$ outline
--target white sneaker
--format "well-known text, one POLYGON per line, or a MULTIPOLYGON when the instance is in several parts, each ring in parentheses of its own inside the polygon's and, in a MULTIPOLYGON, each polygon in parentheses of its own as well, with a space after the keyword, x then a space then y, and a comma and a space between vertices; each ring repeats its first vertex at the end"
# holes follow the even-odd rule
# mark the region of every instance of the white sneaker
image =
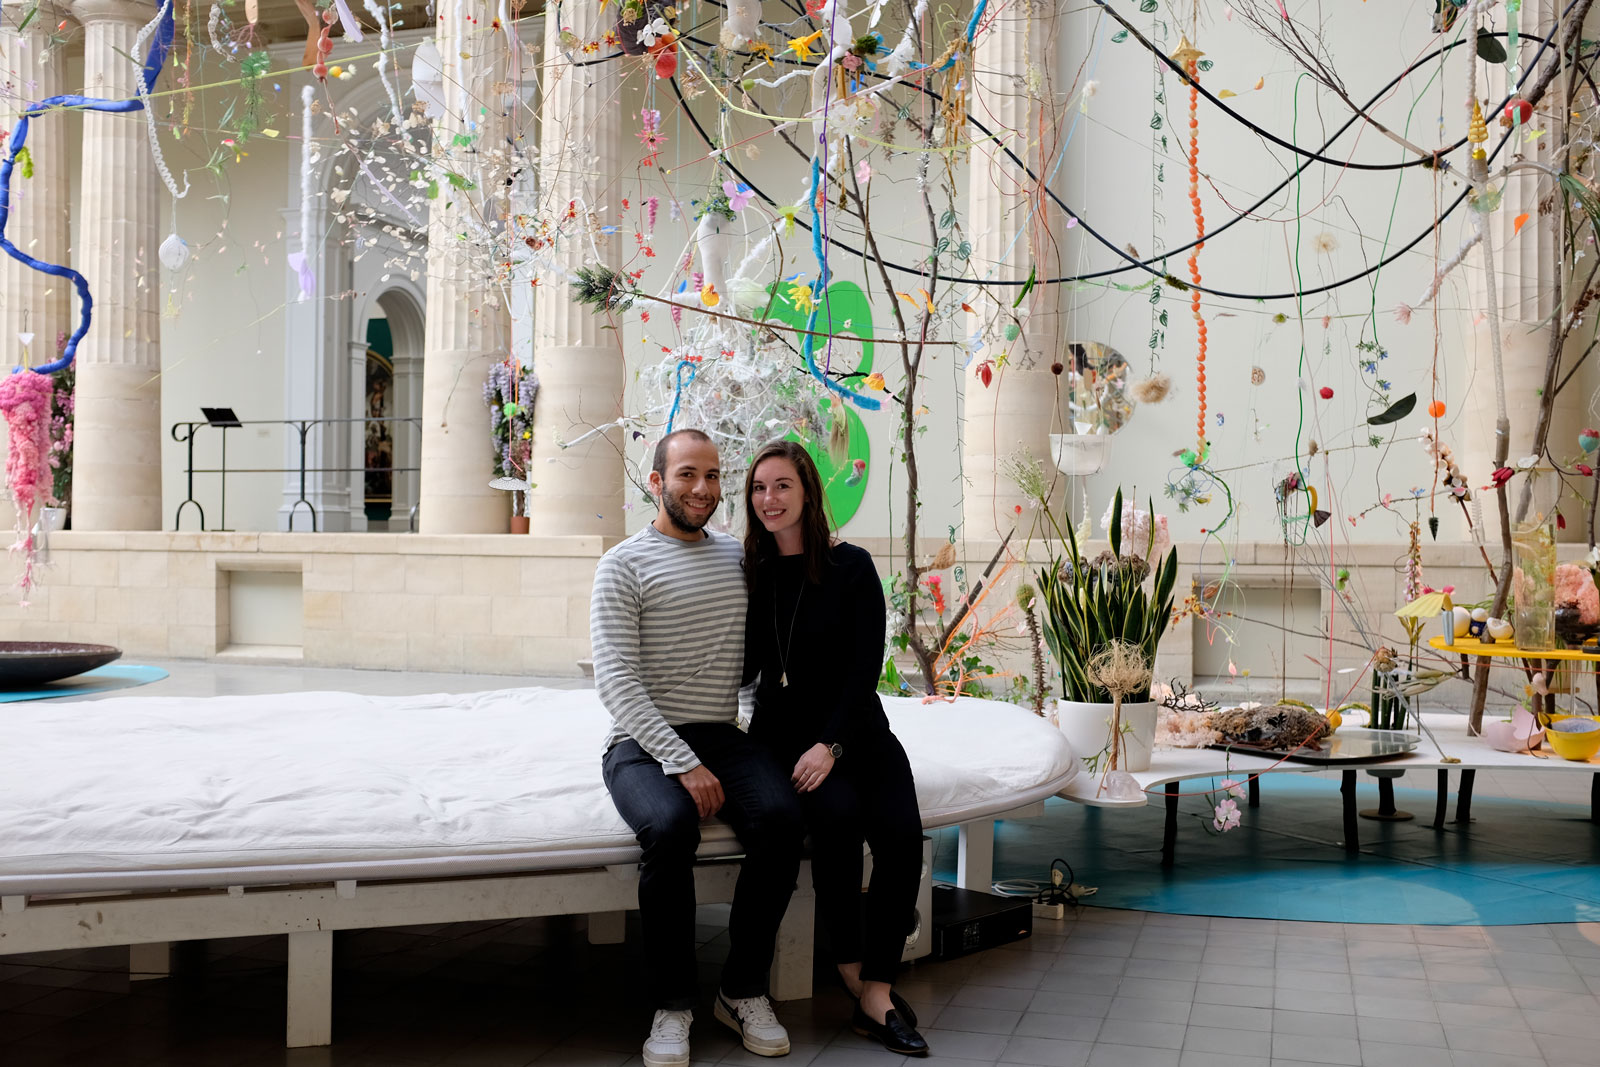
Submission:
POLYGON ((657 1010, 654 1016, 650 1034, 643 1048, 643 1060, 646 1067, 688 1067, 690 1060, 689 1032, 692 1019, 692 1011, 657 1010))
POLYGON ((786 1055, 791 1051, 787 1031, 778 1020, 767 996, 739 999, 729 998, 719 991, 714 1010, 714 1017, 739 1033, 745 1048, 756 1055, 774 1057, 786 1055))

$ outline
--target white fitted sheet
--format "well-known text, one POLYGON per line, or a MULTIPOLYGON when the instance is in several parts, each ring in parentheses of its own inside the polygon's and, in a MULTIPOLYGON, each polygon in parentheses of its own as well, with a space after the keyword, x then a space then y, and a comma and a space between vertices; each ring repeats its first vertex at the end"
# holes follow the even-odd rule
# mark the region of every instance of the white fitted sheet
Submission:
MULTIPOLYGON (((601 745, 611 722, 593 690, 524 689, 395 698, 332 692, 202 698, 122 698, 80 703, 8 705, 0 743, 0 893, 37 893, 479 874, 636 862, 639 850, 600 780, 601 745)), ((933 828, 993 815, 1048 796, 1070 785, 1080 767, 1058 730, 1013 704, 964 698, 951 704, 888 697, 885 709, 913 764, 925 827, 933 828)), ((703 856, 738 852, 728 827, 713 821, 704 828, 703 856)))

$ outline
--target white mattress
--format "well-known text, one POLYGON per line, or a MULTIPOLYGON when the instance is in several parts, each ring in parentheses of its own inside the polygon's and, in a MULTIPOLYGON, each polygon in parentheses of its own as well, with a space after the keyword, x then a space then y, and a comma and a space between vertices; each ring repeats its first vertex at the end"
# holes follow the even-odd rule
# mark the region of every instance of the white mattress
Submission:
MULTIPOLYGON (((331 692, 195 699, 125 698, 80 703, 7 705, 0 751, 0 893, 41 893, 477 874, 636 862, 637 846, 600 780, 601 745, 611 722, 593 690, 524 689, 398 698, 331 692)), ((890 698, 885 707, 913 765, 925 827, 945 826, 1003 812, 1052 794, 1070 785, 1080 766, 1059 732, 1024 709, 998 702, 964 699, 952 704, 890 698)), ((738 844, 722 823, 706 824, 702 854, 735 854, 738 844)))

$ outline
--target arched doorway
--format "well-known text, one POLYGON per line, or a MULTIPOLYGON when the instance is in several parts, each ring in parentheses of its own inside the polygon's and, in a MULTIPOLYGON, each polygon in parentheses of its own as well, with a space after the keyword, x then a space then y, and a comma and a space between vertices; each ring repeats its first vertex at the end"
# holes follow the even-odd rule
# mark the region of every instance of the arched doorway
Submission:
POLYGON ((364 421, 353 424, 360 438, 351 445, 363 459, 362 506, 368 530, 403 532, 412 529, 418 489, 421 443, 423 324, 421 310, 412 293, 393 287, 380 293, 370 302, 361 325, 365 347, 365 387, 359 391, 359 410, 353 414, 364 421))

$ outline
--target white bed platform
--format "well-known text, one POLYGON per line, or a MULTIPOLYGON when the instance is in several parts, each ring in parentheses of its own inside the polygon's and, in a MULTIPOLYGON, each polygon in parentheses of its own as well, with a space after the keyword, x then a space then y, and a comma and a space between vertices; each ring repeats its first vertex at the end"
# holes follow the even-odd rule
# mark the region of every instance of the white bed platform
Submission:
MULTIPOLYGON (((600 745, 609 722, 592 691, 520 690, 396 699, 327 692, 192 700, 138 698, 16 708, 9 711, 0 817, 0 954, 127 944, 135 976, 165 975, 170 941, 282 934, 288 936, 288 1046, 324 1045, 331 1042, 332 937, 338 930, 575 914, 589 914, 591 941, 620 942, 625 912, 637 906, 637 848, 599 780, 600 745)), ((1013 705, 964 699, 953 704, 886 700, 892 721, 913 762, 925 828, 961 826, 960 883, 986 887, 992 860, 993 819, 1039 813, 1044 798, 1071 787, 1079 765, 1056 729, 1013 705)), ((780 935, 772 989, 778 1000, 809 997, 815 901, 804 869, 780 935)), ((724 824, 706 823, 696 878, 701 902, 728 902, 737 876, 737 842, 724 824)))

